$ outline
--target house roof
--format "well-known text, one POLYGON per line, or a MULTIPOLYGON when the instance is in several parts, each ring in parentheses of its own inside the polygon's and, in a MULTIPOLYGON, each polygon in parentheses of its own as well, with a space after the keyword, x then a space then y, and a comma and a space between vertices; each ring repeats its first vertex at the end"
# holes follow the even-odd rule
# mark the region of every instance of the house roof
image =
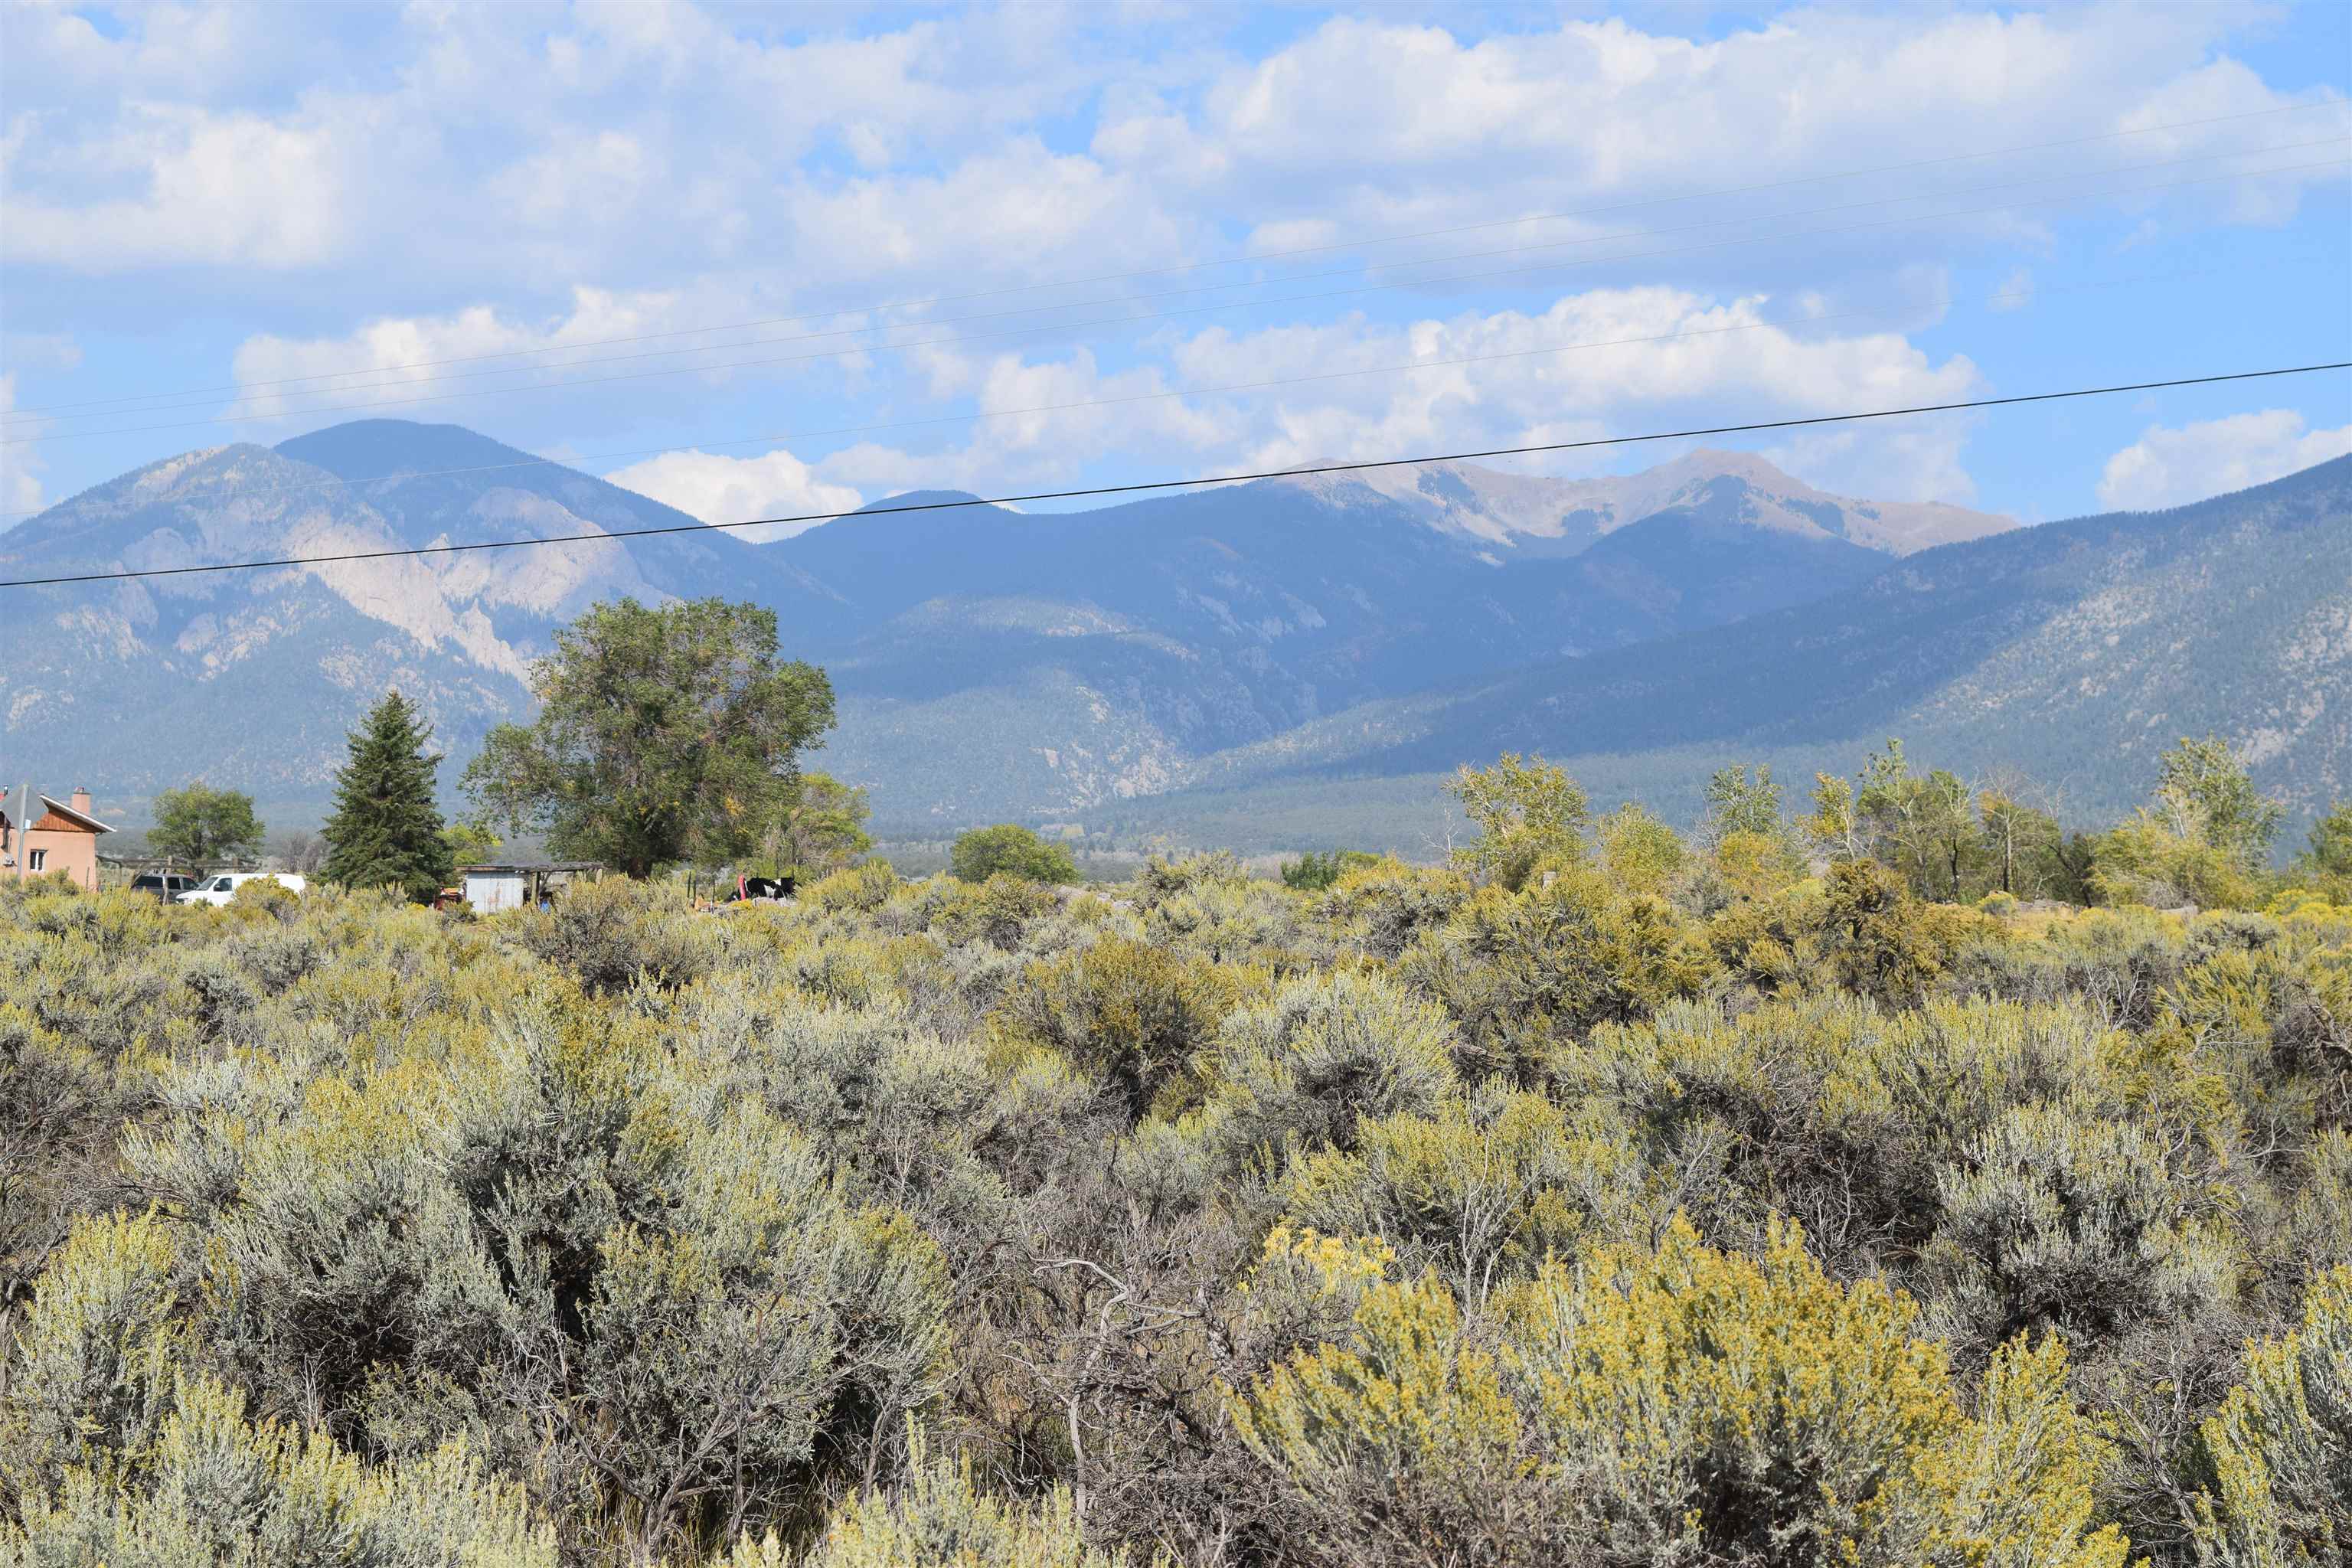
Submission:
MULTIPOLYGON (((35 795, 35 798, 51 814, 64 819, 67 824, 95 833, 112 833, 115 829, 87 813, 77 810, 71 805, 43 795, 35 795)), ((16 824, 8 810, 8 798, 0 798, 0 824, 13 827, 16 824)), ((29 832, 43 829, 45 817, 34 817, 25 825, 29 832)))
MULTIPOLYGON (((69 805, 42 795, 37 796, 51 814, 62 816, 74 824, 97 833, 110 833, 116 830, 85 812, 78 811, 69 805)), ((33 826, 37 828, 41 825, 35 823, 33 826)))

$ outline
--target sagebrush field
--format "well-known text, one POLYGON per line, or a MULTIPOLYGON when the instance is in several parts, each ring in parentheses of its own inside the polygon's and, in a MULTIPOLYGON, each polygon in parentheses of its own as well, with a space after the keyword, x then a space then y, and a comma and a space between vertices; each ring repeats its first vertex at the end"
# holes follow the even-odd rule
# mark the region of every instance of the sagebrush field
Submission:
POLYGON ((1625 836, 1549 868, 1438 869, 1356 859, 1320 890, 1245 879, 1222 857, 1155 863, 1131 884, 1087 891, 848 868, 783 906, 697 913, 673 889, 610 879, 547 911, 456 920, 377 896, 249 889, 218 910, 27 885, 0 892, 0 1540, 26 1563, 211 1563, 1134 1564, 2335 1563, 2352 1536, 2352 912, 2316 891, 2265 892, 2260 912, 1937 905, 1868 858, 1736 885, 1719 850, 1644 866, 1625 836))

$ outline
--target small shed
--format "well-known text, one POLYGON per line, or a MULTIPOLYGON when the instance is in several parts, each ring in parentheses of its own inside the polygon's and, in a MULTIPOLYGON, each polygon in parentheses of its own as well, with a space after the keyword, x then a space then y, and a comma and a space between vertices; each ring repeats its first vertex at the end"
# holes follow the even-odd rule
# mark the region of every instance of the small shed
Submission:
POLYGON ((539 862, 468 866, 457 868, 465 902, 478 913, 488 913, 552 904, 576 879, 600 879, 604 867, 599 862, 539 862))

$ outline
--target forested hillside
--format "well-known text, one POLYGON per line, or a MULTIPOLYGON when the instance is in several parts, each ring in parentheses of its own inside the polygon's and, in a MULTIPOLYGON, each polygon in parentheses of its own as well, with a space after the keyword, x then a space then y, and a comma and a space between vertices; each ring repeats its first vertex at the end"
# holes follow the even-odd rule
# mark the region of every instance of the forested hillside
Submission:
POLYGON ((2091 819, 2123 811, 2145 786, 2158 752, 2183 733, 2231 736, 2251 757, 2256 777, 2305 822, 2352 789, 2352 458, 2341 458, 2252 489, 2160 513, 2095 515, 1928 551, 1820 602, 1700 632, 1360 707, 1203 763, 1192 779, 1225 787, 1283 779, 1435 774, 1467 758, 1518 748, 1570 760, 1593 756, 1634 796, 1660 802, 1703 756, 1772 761, 1789 776, 1851 770, 1863 752, 1896 734, 1919 756, 1972 777, 2021 772, 2063 793, 2074 812, 2091 819))
MULTIPOLYGON (((2256 865, 2275 817, 2215 748, 2176 751, 2158 805, 2086 863, 2106 910, 1994 896, 1940 904, 1939 780, 1885 767, 1845 812, 1829 794, 1802 831, 1837 850, 1809 867, 1766 779, 1723 774, 1696 842, 1634 809, 1594 818, 1563 774, 1515 758, 1456 781, 1482 832, 1444 869, 1353 857, 1252 882, 1225 857, 1154 862, 1130 884, 1083 893, 1005 875, 905 882, 881 864, 835 872, 788 904, 698 911, 673 884, 587 884, 553 908, 472 920, 362 895, 249 885, 224 908, 175 908, 37 880, 0 890, 0 1544, 28 1564, 282 1562, 861 1568, 1494 1564, 2332 1564, 2352 1543, 2352 813, 2339 812, 2291 879, 2256 865), (2209 913, 2132 906, 2195 888, 2209 913)), ((2003 886, 2058 890, 2086 864, 2044 818, 1987 808, 2008 832, 2003 886)))

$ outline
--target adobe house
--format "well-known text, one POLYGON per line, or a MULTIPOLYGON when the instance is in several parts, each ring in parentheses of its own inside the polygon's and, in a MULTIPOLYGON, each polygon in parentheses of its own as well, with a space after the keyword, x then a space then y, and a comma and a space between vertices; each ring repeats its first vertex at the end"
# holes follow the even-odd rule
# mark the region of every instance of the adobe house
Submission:
POLYGON ((92 797, 86 787, 77 787, 67 803, 21 790, 13 802, 0 796, 0 877, 34 877, 60 872, 88 891, 98 890, 98 837, 114 830, 92 816, 92 797), (43 812, 36 816, 29 803, 37 800, 43 812))

